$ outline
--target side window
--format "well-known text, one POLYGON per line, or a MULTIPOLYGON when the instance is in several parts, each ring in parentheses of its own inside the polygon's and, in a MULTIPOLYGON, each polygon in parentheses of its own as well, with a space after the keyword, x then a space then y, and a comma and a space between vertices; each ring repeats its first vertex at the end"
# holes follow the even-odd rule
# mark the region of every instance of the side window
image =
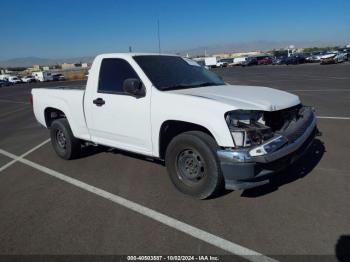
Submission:
POLYGON ((136 73, 133 69, 128 62, 122 59, 112 58, 106 58, 102 60, 99 76, 98 92, 103 93, 124 93, 122 86, 124 81, 129 78, 135 78, 140 79, 136 73))

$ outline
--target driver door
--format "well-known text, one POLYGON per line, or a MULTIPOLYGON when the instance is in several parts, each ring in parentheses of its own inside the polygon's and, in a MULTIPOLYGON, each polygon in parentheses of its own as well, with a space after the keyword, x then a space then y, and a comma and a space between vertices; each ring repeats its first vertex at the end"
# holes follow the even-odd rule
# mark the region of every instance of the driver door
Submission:
POLYGON ((129 62, 124 59, 118 58, 104 58, 101 62, 97 89, 94 93, 86 97, 85 105, 87 116, 87 123, 90 133, 93 142, 104 145, 144 154, 150 154, 152 151, 150 113, 150 92, 146 92, 145 96, 141 97, 135 97, 128 94, 123 91, 123 83, 125 79, 134 78, 141 79, 132 67, 129 62))

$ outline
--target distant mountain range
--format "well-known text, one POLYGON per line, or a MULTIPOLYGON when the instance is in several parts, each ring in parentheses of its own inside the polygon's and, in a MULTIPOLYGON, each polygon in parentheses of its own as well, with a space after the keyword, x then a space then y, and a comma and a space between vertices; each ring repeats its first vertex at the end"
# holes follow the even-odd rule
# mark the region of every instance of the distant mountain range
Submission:
MULTIPOLYGON (((169 53, 177 53, 183 55, 189 54, 191 56, 198 55, 202 55, 206 52, 208 55, 216 53, 229 52, 240 52, 256 50, 261 50, 263 51, 275 49, 285 48, 293 44, 296 48, 320 46, 321 47, 328 46, 345 45, 346 43, 335 42, 313 41, 254 41, 252 42, 239 42, 235 43, 201 46, 195 48, 178 50, 168 50, 164 52, 169 53)), ((7 67, 27 67, 38 64, 39 65, 52 65, 66 63, 93 62, 94 56, 84 56, 86 57, 64 58, 53 59, 51 58, 29 57, 7 59, 9 60, 0 61, 0 66, 7 67)))
POLYGON ((94 57, 82 57, 59 59, 44 58, 34 57, 25 57, 21 58, 16 58, 0 61, 0 66, 9 67, 27 67, 35 65, 52 65, 66 63, 77 63, 81 62, 84 63, 88 62, 92 62, 92 61, 94 57))
POLYGON ((287 48, 291 45, 293 45, 297 48, 314 47, 339 46, 346 45, 346 42, 334 42, 328 41, 330 42, 320 41, 254 41, 250 42, 241 42, 225 44, 212 45, 206 46, 202 46, 186 50, 173 50, 173 53, 178 53, 184 55, 188 54, 191 56, 198 55, 202 55, 206 52, 208 55, 211 54, 227 52, 240 52, 253 51, 257 50, 266 51, 276 49, 287 48))

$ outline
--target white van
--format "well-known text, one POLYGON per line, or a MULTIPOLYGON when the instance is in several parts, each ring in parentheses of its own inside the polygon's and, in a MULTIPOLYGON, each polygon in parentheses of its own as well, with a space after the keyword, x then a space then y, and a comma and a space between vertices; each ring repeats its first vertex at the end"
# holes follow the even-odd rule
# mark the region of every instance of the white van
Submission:
POLYGON ((42 82, 49 81, 53 81, 53 78, 51 73, 47 71, 40 71, 36 72, 33 72, 32 75, 36 80, 42 82))
POLYGON ((217 65, 217 58, 215 57, 205 57, 204 60, 206 66, 211 67, 216 67, 217 65))
POLYGON ((0 80, 7 81, 8 81, 8 80, 10 76, 11 75, 3 74, 1 75, 0 76, 0 80))

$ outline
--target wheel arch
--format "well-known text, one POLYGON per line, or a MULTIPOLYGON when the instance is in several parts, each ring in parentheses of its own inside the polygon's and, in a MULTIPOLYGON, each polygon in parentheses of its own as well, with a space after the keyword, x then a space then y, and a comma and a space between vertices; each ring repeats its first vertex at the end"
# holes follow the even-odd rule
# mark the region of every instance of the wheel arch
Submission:
POLYGON ((66 114, 60 109, 53 107, 46 107, 44 111, 44 115, 46 127, 49 128, 51 127, 53 121, 57 119, 63 118, 67 118, 66 114))
POLYGON ((200 131, 207 134, 213 138, 216 141, 215 137, 211 131, 205 127, 201 125, 195 123, 178 120, 167 120, 162 123, 162 124, 159 131, 159 135, 158 148, 159 158, 164 159, 166 150, 169 144, 173 138, 182 133, 190 131, 200 131))

